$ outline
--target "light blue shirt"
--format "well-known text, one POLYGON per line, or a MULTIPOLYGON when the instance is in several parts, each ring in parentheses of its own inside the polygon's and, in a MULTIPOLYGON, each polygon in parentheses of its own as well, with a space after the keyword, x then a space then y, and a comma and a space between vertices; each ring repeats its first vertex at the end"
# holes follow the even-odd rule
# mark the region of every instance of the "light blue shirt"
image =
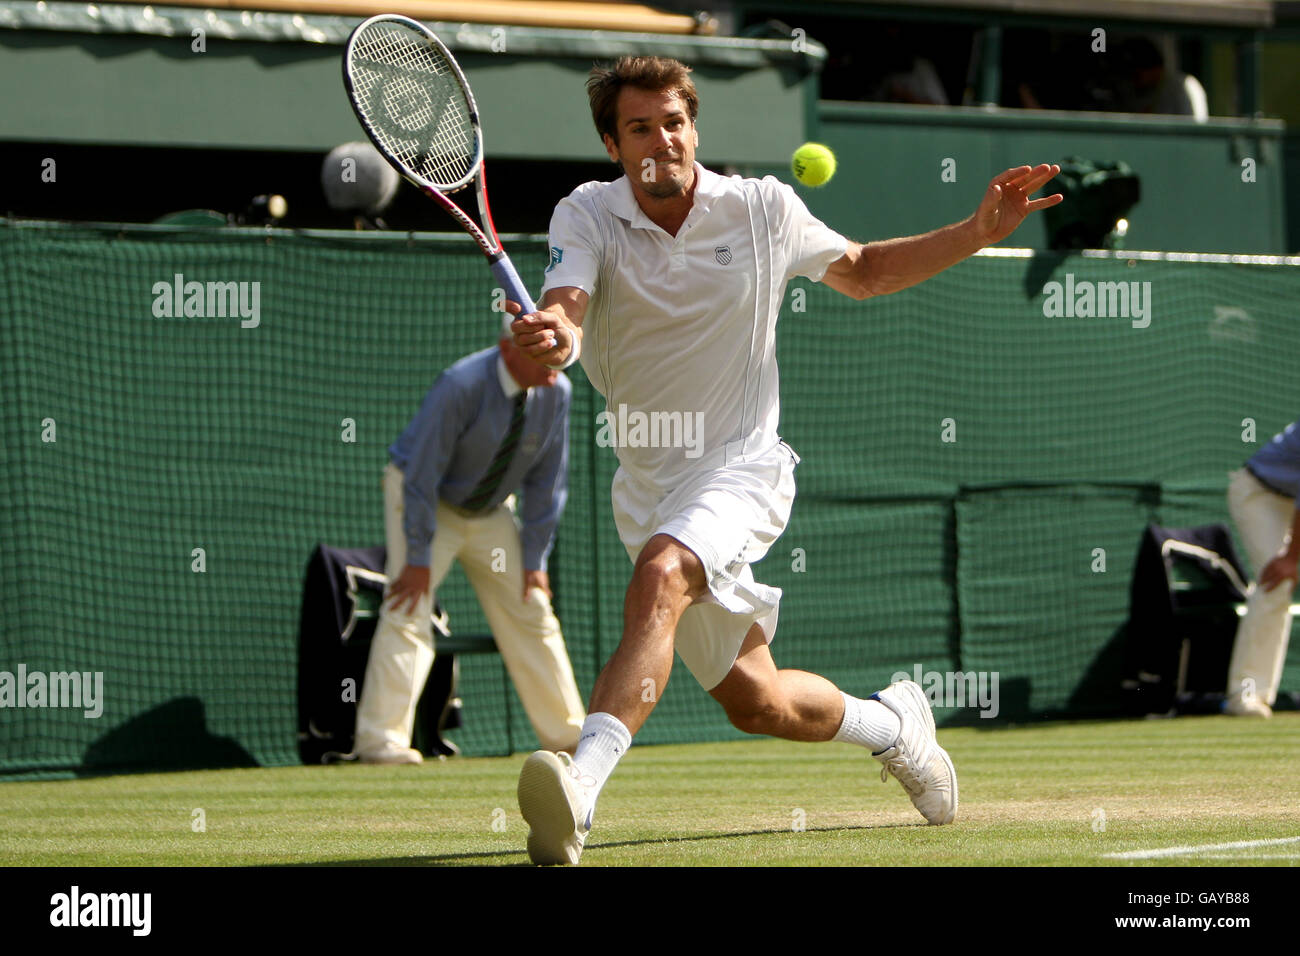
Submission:
POLYGON ((1281 433, 1275 436, 1270 443, 1261 448, 1247 463, 1247 468, 1264 484, 1274 491, 1293 499, 1300 499, 1300 431, 1297 427, 1297 423, 1293 422, 1281 433))
MULTIPOLYGON (((392 461, 404 474, 404 529, 407 541, 407 563, 428 567, 436 525, 436 509, 439 499, 460 507, 477 487, 509 429, 520 388, 506 368, 496 346, 465 357, 444 371, 429 389, 417 414, 389 450, 392 461)), ((483 512, 499 507, 516 489, 522 488, 521 536, 526 570, 546 570, 556 528, 567 498, 568 416, 573 386, 562 373, 553 386, 529 388, 522 437, 500 484, 483 512)))

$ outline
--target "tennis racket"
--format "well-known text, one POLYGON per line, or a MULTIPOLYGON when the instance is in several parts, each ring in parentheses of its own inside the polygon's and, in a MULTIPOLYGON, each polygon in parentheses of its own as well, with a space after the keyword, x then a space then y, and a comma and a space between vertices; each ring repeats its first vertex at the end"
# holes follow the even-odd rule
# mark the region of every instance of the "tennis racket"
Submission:
POLYGON ((460 67, 440 39, 419 22, 400 15, 380 15, 365 20, 353 31, 346 45, 343 66, 344 83, 361 126, 381 154, 398 172, 451 215, 475 240, 487 258, 493 275, 509 299, 522 304, 524 313, 535 312, 535 306, 501 244, 493 223, 485 184, 482 135, 475 100, 460 67), (449 196, 471 184, 475 185, 482 229, 449 196))

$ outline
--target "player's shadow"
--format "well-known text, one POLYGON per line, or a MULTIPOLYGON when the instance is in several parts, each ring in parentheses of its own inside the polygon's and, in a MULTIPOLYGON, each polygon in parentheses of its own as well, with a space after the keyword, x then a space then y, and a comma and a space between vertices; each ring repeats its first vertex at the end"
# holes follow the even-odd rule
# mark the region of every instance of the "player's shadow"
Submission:
POLYGON ((140 714, 102 735, 87 748, 82 757, 77 775, 83 777, 130 772, 161 772, 197 769, 258 766, 258 761, 233 738, 212 734, 207 727, 204 704, 198 697, 188 696, 175 698, 140 714))
MULTIPOLYGON (((520 855, 523 849, 458 853, 429 856, 373 858, 303 863, 275 864, 287 867, 332 867, 493 865, 493 861, 520 855)), ((663 837, 592 844, 584 849, 584 858, 597 863, 601 850, 648 845, 659 845, 733 839, 769 835, 787 835, 792 832, 789 828, 784 828, 674 837, 663 837)), ((858 830, 864 831, 922 827, 927 824, 918 823, 850 826, 809 827, 800 833, 835 833, 858 830)), ((532 867, 531 862, 517 861, 506 865, 532 867)))
POLYGON ((1027 300, 1031 301, 1037 296, 1044 294, 1044 288, 1047 283, 1072 254, 1070 251, 1036 251, 1024 274, 1024 293, 1027 300))

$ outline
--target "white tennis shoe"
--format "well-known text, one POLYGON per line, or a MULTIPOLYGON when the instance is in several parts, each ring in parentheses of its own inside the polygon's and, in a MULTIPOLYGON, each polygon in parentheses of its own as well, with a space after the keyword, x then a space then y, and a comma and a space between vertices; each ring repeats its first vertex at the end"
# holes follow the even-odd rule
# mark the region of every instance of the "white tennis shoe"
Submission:
POLYGON ((358 752, 357 757, 362 764, 400 765, 417 765, 423 763, 423 757, 421 753, 413 748, 390 745, 375 750, 358 752))
POLYGON ((529 856, 533 863, 543 865, 578 863, 591 825, 594 806, 590 793, 591 777, 583 778, 569 754, 538 751, 528 757, 522 768, 517 791, 520 810, 530 828, 527 845, 529 856))
POLYGON ((1238 695, 1225 699, 1223 706, 1223 713, 1234 716, 1241 716, 1263 718, 1272 718, 1272 709, 1257 697, 1247 697, 1238 695))
POLYGON ((950 824, 955 817, 958 805, 958 790, 955 769, 949 756, 937 743, 935 726, 929 702, 921 688, 914 681, 904 680, 893 684, 869 698, 878 701, 899 716, 901 728, 898 739, 892 747, 873 756, 883 764, 881 775, 882 783, 890 773, 900 781, 914 805, 931 825, 950 824))

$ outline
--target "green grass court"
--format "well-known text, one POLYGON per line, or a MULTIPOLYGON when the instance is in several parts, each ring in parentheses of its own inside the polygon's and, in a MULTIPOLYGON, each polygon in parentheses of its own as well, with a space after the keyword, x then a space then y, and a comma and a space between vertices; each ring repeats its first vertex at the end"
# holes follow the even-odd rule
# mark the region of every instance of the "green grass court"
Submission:
MULTIPOLYGON (((1210 717, 939 730, 959 772, 960 810, 954 826, 925 827, 896 781, 879 782, 879 765, 858 749, 842 744, 807 745, 768 740, 633 748, 604 792, 582 866, 1255 866, 1300 864, 1300 714, 1283 713, 1268 721, 1210 717), (1114 859, 1104 854, 1184 848, 1163 856, 1114 859), (1217 847, 1246 841, 1274 841, 1252 847, 1217 847)), ((514 789, 523 754, 507 758, 457 758, 416 767, 300 767, 131 775, 65 781, 8 783, 0 786, 0 864, 27 866, 97 866, 368 865, 500 866, 528 864, 514 789)))

